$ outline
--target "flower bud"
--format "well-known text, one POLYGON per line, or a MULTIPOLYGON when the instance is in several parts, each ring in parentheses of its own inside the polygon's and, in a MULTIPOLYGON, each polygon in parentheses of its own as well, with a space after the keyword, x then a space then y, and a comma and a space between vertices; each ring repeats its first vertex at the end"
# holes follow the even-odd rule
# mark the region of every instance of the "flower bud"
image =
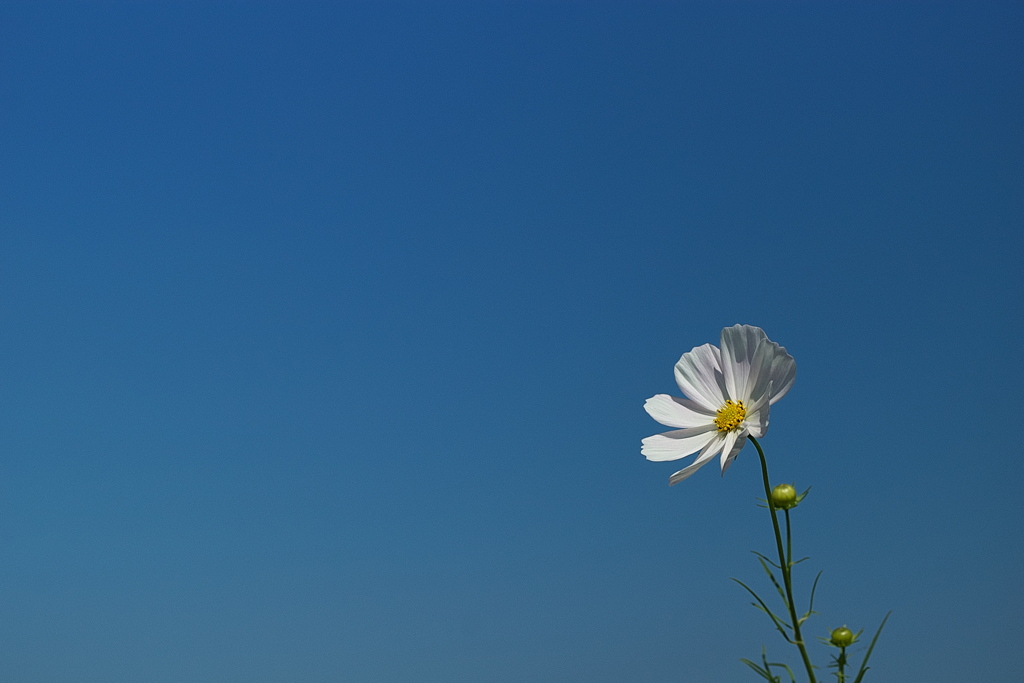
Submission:
POLYGON ((797 492, 793 486, 789 484, 779 484, 771 491, 771 500, 772 506, 778 509, 790 509, 796 506, 798 502, 797 492))
POLYGON ((837 647, 844 648, 850 646, 854 641, 854 635, 851 630, 845 626, 834 629, 831 633, 830 643, 837 647))

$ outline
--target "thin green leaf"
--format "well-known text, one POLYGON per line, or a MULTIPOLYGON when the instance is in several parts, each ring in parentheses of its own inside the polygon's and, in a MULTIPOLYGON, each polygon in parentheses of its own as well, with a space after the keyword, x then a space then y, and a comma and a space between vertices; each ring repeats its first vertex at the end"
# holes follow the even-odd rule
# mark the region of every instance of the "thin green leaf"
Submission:
POLYGON ((784 668, 787 672, 790 677, 791 683, 796 683, 796 679, 794 674, 792 670, 786 664, 782 663, 772 663, 773 666, 780 666, 784 668))
POLYGON ((798 504, 803 501, 803 500, 808 494, 812 487, 808 487, 803 493, 798 494, 796 501, 797 505, 798 504))
POLYGON ((813 604, 817 586, 821 576, 823 572, 823 570, 818 573, 813 583, 812 588, 810 594, 810 599, 809 603, 808 614, 813 613, 813 604))
MULTIPOLYGON (((813 605, 817 586, 823 571, 819 571, 812 585, 810 596, 808 611, 797 621, 802 626, 810 616, 820 614, 813 610, 813 605)), ((828 640, 818 638, 827 644, 828 644, 828 640)))
MULTIPOLYGON (((815 611, 809 611, 802 616, 798 620, 798 624, 802 626, 812 615, 818 615, 819 613, 815 611)), ((821 639, 822 641, 827 643, 828 641, 821 639)))
POLYGON ((764 603, 752 602, 751 605, 768 616, 776 627, 788 640, 788 635, 782 630, 785 628, 791 628, 789 624, 782 618, 770 611, 764 603))
MULTIPOLYGON (((770 672, 770 667, 775 666, 784 668, 788 674, 791 680, 791 683, 796 683, 795 675, 787 664, 779 662, 771 663, 767 662, 765 653, 763 647, 762 659, 767 670, 770 672)), ((781 677, 775 677, 776 680, 781 682, 781 677)))
POLYGON ((860 683, 869 667, 867 665, 869 659, 880 635, 889 617, 891 616, 892 612, 890 611, 882 621, 866 652, 859 671, 854 683, 860 683))
POLYGON ((787 664, 780 662, 767 662, 766 649, 763 645, 762 648, 761 659, 762 665, 760 666, 750 660, 743 658, 739 660, 745 664, 756 672, 763 678, 773 683, 782 683, 781 677, 773 674, 771 670, 772 667, 779 667, 784 668, 789 676, 791 683, 796 683, 795 675, 787 664))
POLYGON ((776 564, 770 559, 761 553, 757 551, 750 551, 754 554, 759 558, 770 565, 774 568, 781 571, 783 569, 777 564, 776 564))
POLYGON ((748 666, 756 672, 763 678, 774 683, 778 683, 777 679, 761 668, 753 662, 745 658, 738 661, 740 661, 748 666))
POLYGON ((758 603, 750 603, 762 611, 772 619, 774 625, 787 642, 794 644, 794 641, 791 640, 785 630, 793 628, 788 623, 773 613, 759 596, 750 588, 740 580, 733 578, 731 579, 739 584, 751 594, 758 603))
POLYGON ((780 683, 779 679, 771 674, 770 667, 771 665, 767 662, 765 646, 762 646, 762 650, 761 657, 763 665, 763 668, 751 661, 744 658, 740 660, 758 673, 759 675, 772 683, 780 683))
POLYGON ((759 558, 762 567, 772 582, 783 602, 788 608, 788 602, 786 594, 782 586, 776 579, 774 575, 767 566, 762 558, 759 558))

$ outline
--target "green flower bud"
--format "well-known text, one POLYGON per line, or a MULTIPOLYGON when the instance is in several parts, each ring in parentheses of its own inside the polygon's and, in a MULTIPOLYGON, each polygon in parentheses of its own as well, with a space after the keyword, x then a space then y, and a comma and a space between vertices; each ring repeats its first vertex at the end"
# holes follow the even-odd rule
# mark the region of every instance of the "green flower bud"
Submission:
POLYGON ((773 489, 771 493, 771 502, 773 506, 778 509, 790 509, 796 506, 799 501, 795 488, 789 484, 780 484, 773 489))
POLYGON ((834 629, 831 633, 830 643, 837 647, 844 648, 850 646, 854 641, 855 637, 851 630, 845 626, 834 629))

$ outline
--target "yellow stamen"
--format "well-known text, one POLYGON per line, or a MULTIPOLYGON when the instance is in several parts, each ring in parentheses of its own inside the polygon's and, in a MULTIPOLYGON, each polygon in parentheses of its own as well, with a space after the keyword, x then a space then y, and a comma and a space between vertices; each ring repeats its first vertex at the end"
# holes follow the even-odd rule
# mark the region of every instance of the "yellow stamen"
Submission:
POLYGON ((746 409, 742 401, 738 401, 726 400, 725 404, 716 411, 716 415, 714 422, 717 427, 719 432, 725 433, 735 430, 742 424, 746 417, 746 409))

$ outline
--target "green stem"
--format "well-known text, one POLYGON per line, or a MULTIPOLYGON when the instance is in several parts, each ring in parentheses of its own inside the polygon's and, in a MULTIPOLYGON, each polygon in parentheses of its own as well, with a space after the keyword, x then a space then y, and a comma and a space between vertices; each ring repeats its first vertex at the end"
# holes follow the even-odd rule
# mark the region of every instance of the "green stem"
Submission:
MULTIPOLYGON (((771 515, 779 559, 793 631, 793 640, 799 650, 808 675, 809 683, 817 683, 812 666, 801 632, 793 594, 790 561, 784 548, 776 510, 772 503, 771 488, 765 455, 758 441, 751 435, 750 440, 755 446, 759 454, 761 465, 767 505, 771 515)), ((787 510, 787 545, 791 546, 789 535, 788 514, 787 510)))
POLYGON ((791 526, 790 513, 789 509, 784 509, 786 532, 786 541, 787 565, 792 566, 792 547, 791 526))

